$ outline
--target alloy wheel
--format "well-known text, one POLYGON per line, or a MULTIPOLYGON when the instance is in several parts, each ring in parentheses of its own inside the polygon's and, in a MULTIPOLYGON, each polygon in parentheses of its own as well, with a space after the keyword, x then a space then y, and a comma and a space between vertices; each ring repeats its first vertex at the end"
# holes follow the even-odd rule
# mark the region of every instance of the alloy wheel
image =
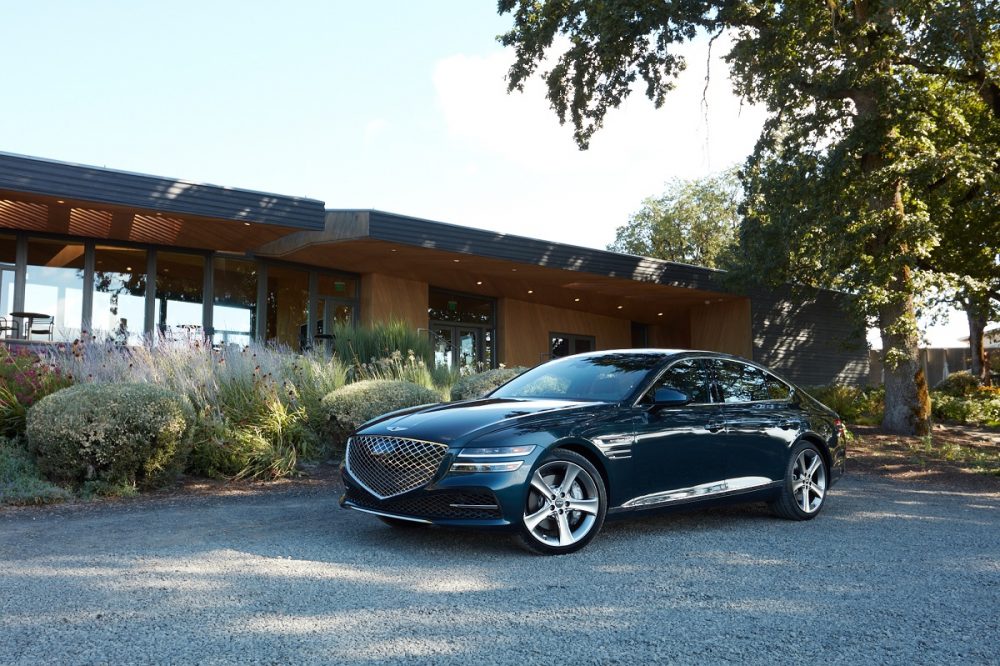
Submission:
POLYGON ((532 537, 545 546, 565 548, 577 544, 593 530, 601 509, 597 483, 588 471, 572 461, 557 460, 542 465, 533 475, 523 518, 524 525, 532 537))
POLYGON ((793 468, 792 485, 792 494, 797 505, 805 514, 812 514, 819 510, 823 502, 827 488, 827 477, 825 465, 821 454, 813 448, 806 448, 801 451, 796 458, 793 468))

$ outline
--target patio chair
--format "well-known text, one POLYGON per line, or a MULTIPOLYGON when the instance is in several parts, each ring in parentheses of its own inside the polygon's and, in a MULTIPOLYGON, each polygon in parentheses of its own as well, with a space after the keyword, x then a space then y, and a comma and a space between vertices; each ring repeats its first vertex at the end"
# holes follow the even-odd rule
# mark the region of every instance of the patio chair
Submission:
POLYGON ((27 339, 30 340, 33 335, 45 335, 49 341, 53 341, 54 327, 54 318, 51 316, 45 316, 43 317, 38 317, 29 320, 28 332, 27 339))
POLYGON ((5 338, 9 337, 12 332, 14 337, 18 337, 19 331, 19 327, 12 321, 8 321, 7 317, 0 316, 0 337, 5 338))

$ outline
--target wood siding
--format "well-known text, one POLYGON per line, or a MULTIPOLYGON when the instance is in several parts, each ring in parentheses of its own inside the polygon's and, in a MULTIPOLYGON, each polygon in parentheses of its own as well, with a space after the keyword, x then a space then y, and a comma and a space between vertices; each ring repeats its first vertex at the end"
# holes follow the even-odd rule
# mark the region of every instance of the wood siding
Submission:
POLYGON ((549 335, 553 332, 594 336, 597 349, 627 348, 631 346, 631 321, 506 298, 498 302, 498 326, 499 360, 507 366, 533 366, 549 358, 549 335))
POLYGON ((361 276, 361 322, 365 324, 395 320, 403 321, 416 329, 428 329, 428 283, 408 280, 382 274, 370 273, 361 276))
POLYGON ((750 358, 753 352, 751 325, 751 304, 749 298, 693 307, 690 312, 690 346, 695 349, 723 352, 750 358))

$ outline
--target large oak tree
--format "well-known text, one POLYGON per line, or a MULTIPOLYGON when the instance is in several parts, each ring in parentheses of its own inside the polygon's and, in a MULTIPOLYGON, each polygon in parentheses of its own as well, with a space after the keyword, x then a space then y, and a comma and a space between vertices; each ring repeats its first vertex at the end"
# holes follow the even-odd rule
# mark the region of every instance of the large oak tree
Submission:
POLYGON ((560 120, 572 122, 577 143, 584 149, 606 115, 641 84, 654 104, 662 106, 684 61, 676 47, 701 35, 730 31, 736 41, 727 58, 737 94, 767 107, 771 114, 743 176, 746 193, 741 239, 742 258, 747 274, 840 288, 855 294, 861 312, 877 321, 882 336, 886 386, 885 429, 922 434, 929 430, 929 402, 919 357, 914 301, 928 275, 920 270, 950 227, 931 213, 948 214, 933 202, 935 189, 997 168, 998 155, 990 142, 976 144, 981 124, 996 128, 1000 113, 1000 7, 988 0, 787 0, 498 0, 499 12, 513 14, 514 27, 500 38, 517 56, 509 74, 510 90, 520 89, 548 57, 552 67, 543 73, 552 105, 560 120))

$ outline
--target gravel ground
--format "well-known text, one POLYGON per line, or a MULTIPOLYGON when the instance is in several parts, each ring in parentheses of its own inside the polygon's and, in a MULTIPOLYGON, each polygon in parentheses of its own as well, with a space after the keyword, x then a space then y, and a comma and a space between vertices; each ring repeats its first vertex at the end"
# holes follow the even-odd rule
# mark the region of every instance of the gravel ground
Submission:
POLYGON ((946 492, 855 475, 839 483, 819 519, 801 524, 774 520, 760 504, 611 523, 594 543, 576 555, 548 559, 522 553, 503 535, 425 529, 394 531, 371 517, 339 509, 330 488, 300 488, 249 496, 172 498, 102 505, 0 511, 0 663, 374 663, 409 661, 464 664, 519 663, 765 662, 770 663, 1000 663, 1000 495, 946 492))

